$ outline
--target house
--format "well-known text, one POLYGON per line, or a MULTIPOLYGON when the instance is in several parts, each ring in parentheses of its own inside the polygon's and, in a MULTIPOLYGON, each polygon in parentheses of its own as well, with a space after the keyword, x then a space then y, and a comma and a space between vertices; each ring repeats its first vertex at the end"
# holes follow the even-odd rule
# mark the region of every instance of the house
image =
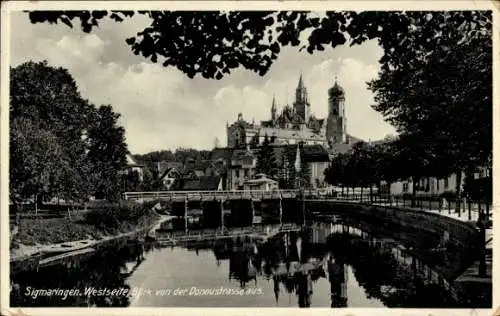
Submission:
POLYGON ((126 157, 127 164, 124 171, 125 174, 129 174, 135 171, 138 175, 139 181, 142 182, 144 178, 144 165, 138 164, 131 154, 127 154, 126 157))
POLYGON ((160 179, 162 185, 162 189, 167 190, 175 190, 180 182, 180 179, 182 179, 182 169, 174 167, 171 167, 171 168, 164 171, 159 178, 159 181, 160 179))
POLYGON ((255 190, 270 191, 277 190, 279 187, 278 182, 274 180, 267 178, 265 174, 257 174, 255 179, 247 180, 243 183, 244 190, 255 190))
POLYGON ((247 147, 246 149, 233 149, 231 155, 228 175, 229 181, 229 189, 234 190, 242 190, 244 186, 244 182, 253 178, 256 172, 257 154, 258 150, 247 147))
MULTIPOLYGON (((452 174, 447 177, 442 179, 431 177, 422 178, 416 185, 416 195, 429 195, 436 196, 444 193, 455 194, 456 192, 458 178, 456 174, 452 174)), ((413 194, 413 181, 409 178, 408 180, 391 183, 390 190, 391 195, 413 194)), ((478 168, 477 172, 474 173, 474 179, 490 178, 490 171, 486 168, 478 168)), ((460 186, 462 189, 466 178, 465 173, 462 173, 461 178, 460 186)))
POLYGON ((181 190, 186 191, 223 191, 223 182, 221 176, 198 176, 200 177, 195 177, 188 179, 184 179, 182 185, 181 190))

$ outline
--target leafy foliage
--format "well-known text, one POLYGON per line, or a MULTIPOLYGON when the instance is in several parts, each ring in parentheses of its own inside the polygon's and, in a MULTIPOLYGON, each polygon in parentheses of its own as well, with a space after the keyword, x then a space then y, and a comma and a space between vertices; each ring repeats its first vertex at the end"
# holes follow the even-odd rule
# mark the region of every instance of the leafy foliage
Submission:
POLYGON ((95 110, 92 114, 88 131, 88 151, 87 156, 91 165, 95 171, 93 175, 93 186, 96 192, 102 195, 115 200, 119 198, 120 186, 120 172, 126 167, 126 155, 128 151, 125 141, 125 132, 124 128, 118 125, 119 114, 115 113, 110 105, 104 105, 95 110))
POLYGON ((278 168, 275 155, 272 146, 271 147, 269 136, 265 135, 263 142, 261 145, 257 155, 256 169, 257 173, 262 173, 266 174, 269 178, 276 178, 278 175, 278 168))
MULTIPOLYGON (((381 63, 385 69, 403 67, 420 59, 422 54, 461 40, 456 34, 451 36, 449 31, 460 28, 460 33, 469 36, 477 36, 485 31, 491 31, 491 11, 406 12, 396 11, 378 12, 374 11, 362 12, 343 11, 339 12, 330 11, 321 16, 305 11, 233 11, 229 12, 213 11, 138 11, 137 14, 145 15, 151 19, 151 25, 125 41, 134 53, 155 62, 161 62, 165 66, 174 66, 190 77, 200 74, 205 78, 213 78, 220 79, 237 67, 242 66, 261 75, 265 75, 283 47, 291 45, 311 52, 324 50, 326 46, 335 47, 348 43, 352 45, 360 44, 371 39, 377 39, 384 50, 381 63), (309 32, 306 45, 300 41, 301 34, 309 32)), ((119 23, 137 12, 129 11, 33 11, 28 14, 32 23, 46 22, 51 23, 61 22, 73 28, 73 20, 79 19, 83 32, 90 32, 106 16, 119 23)))
POLYGON ((51 67, 45 62, 28 62, 11 69, 10 94, 10 144, 11 148, 10 159, 10 184, 11 198, 15 200, 35 195, 56 196, 72 201, 85 200, 97 190, 101 191, 105 188, 105 196, 110 197, 118 192, 118 174, 125 165, 126 147, 123 128, 117 126, 118 115, 113 112, 111 106, 104 106, 97 109, 81 97, 74 80, 66 69, 51 67))

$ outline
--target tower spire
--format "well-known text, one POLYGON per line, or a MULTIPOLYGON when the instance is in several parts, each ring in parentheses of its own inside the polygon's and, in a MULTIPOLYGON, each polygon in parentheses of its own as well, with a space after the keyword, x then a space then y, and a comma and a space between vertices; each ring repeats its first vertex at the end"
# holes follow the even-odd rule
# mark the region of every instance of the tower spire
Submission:
POLYGON ((301 69, 300 74, 298 85, 298 89, 302 89, 304 87, 303 80, 303 76, 302 71, 301 69))

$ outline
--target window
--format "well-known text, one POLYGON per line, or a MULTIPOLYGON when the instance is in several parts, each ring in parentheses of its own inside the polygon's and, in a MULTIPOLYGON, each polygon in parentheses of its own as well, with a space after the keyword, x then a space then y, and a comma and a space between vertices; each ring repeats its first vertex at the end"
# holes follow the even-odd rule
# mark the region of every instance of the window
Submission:
POLYGON ((408 192, 408 187, 409 189, 408 183, 404 182, 406 183, 403 183, 403 192, 406 192, 404 193, 408 192))
POLYGON ((448 189, 449 183, 448 178, 445 178, 444 181, 444 189, 448 189))
POLYGON ((240 171, 238 168, 236 171, 235 169, 235 174, 236 178, 239 178, 240 176, 240 171))
POLYGON ((248 172, 249 170, 248 169, 244 169, 244 177, 248 177, 248 172))

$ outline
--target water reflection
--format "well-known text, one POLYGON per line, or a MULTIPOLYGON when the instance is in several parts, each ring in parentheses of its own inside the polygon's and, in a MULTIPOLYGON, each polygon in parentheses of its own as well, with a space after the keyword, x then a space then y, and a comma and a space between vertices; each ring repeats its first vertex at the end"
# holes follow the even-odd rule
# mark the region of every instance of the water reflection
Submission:
POLYGON ((61 264, 39 268, 36 272, 22 272, 11 276, 11 289, 10 298, 12 306, 30 306, 34 307, 53 306, 98 307, 126 307, 130 305, 129 298, 130 287, 125 281, 140 265, 144 259, 144 254, 150 252, 153 247, 152 243, 139 242, 135 239, 111 244, 96 251, 88 258, 69 258, 62 266, 61 264), (106 291, 102 293, 96 291, 115 290, 119 290, 123 295, 106 295, 106 291))
POLYGON ((248 237, 220 240, 216 242, 198 242, 180 247, 167 246, 141 241, 122 242, 99 249, 89 258, 68 261, 65 266, 42 267, 36 272, 28 272, 12 275, 11 306, 95 306, 99 307, 152 306, 232 306, 264 307, 276 305, 280 306, 317 307, 365 307, 383 305, 390 307, 465 307, 454 297, 449 283, 421 261, 417 256, 402 250, 399 244, 388 238, 375 237, 357 228, 339 224, 316 224, 302 231, 279 234, 265 241, 248 237), (261 295, 241 297, 200 297, 146 296, 133 298, 129 295, 91 294, 85 289, 121 289, 130 293, 136 288, 150 288, 154 290, 169 288, 188 288, 192 286, 207 287, 234 287, 244 289, 262 289, 261 295), (27 294, 29 289, 79 289, 80 295, 63 297, 56 295, 35 297, 27 294))

